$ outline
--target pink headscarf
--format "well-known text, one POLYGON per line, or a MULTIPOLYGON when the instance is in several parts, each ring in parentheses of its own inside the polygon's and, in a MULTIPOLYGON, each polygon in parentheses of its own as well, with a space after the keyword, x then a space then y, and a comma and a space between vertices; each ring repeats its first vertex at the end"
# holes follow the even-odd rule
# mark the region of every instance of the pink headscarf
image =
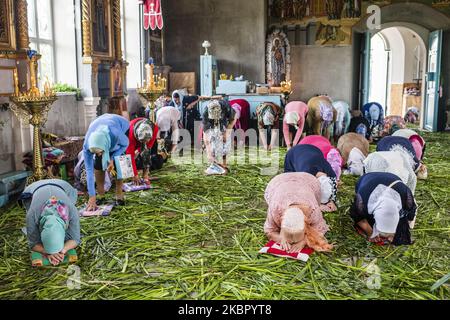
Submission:
POLYGON ((318 148, 322 151, 323 154, 325 159, 326 159, 329 152, 332 148, 332 146, 329 140, 324 137, 320 135, 312 135, 306 137, 300 141, 300 144, 304 145, 302 144, 312 145, 318 148))
POLYGON ((44 205, 42 211, 52 212, 56 214, 63 220, 66 222, 69 220, 69 215, 68 211, 69 211, 68 207, 60 200, 54 199, 56 198, 50 198, 44 205))
POLYGON ((238 104, 236 103, 232 105, 232 109, 236 112, 236 116, 237 120, 235 126, 236 129, 240 129, 242 128, 240 120, 241 116, 242 107, 238 104))
POLYGON ((423 138, 418 135, 414 135, 409 138, 409 139, 415 151, 416 155, 416 157, 420 160, 422 159, 423 155, 423 150, 425 142, 424 142, 423 138))
POLYGON ((340 178, 342 171, 343 159, 340 154, 340 153, 336 148, 332 148, 329 152, 326 159, 327 161, 331 166, 336 175, 338 181, 340 178))

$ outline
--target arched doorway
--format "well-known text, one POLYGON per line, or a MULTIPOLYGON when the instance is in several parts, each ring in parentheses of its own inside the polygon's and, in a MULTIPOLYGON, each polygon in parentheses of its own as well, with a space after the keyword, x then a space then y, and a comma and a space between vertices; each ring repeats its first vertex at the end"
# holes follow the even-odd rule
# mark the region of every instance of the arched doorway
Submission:
POLYGON ((424 87, 426 63, 426 53, 427 49, 423 40, 414 30, 404 27, 388 27, 376 33, 371 37, 371 41, 369 85, 369 101, 375 101, 384 106, 386 115, 398 115, 403 116, 409 108, 415 107, 422 112, 425 99, 425 87, 424 87))
MULTIPOLYGON (((381 25, 378 29, 374 29, 367 23, 369 15, 360 20, 353 28, 355 52, 360 52, 359 56, 355 55, 354 69, 355 73, 354 86, 355 90, 353 103, 361 106, 369 100, 371 86, 374 76, 378 73, 378 80, 382 75, 381 70, 370 71, 371 62, 372 42, 376 46, 375 50, 381 50, 380 38, 373 38, 378 34, 383 37, 388 60, 387 84, 386 97, 380 92, 377 96, 385 100, 388 114, 404 112, 403 101, 403 94, 405 87, 410 89, 413 85, 420 88, 420 98, 406 98, 406 105, 420 103, 422 112, 421 127, 431 131, 438 131, 443 130, 446 107, 449 105, 450 87, 449 83, 450 63, 448 58, 450 50, 450 17, 425 4, 415 3, 398 3, 381 7, 381 25), (402 57, 405 63, 400 63, 403 67, 403 72, 398 70, 394 73, 393 66, 399 67, 393 60, 393 45, 401 48, 396 50, 407 52, 397 56, 402 57), (415 79, 411 79, 411 71, 416 68, 415 79), (396 37, 398 41, 388 39, 396 37)), ((387 64, 381 60, 381 64, 387 64)))

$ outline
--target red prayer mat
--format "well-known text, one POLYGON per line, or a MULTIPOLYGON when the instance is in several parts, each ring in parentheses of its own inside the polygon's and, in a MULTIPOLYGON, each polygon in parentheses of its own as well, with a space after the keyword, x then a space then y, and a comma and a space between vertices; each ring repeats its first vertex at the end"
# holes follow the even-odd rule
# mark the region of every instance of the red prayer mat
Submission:
POLYGON ((273 241, 271 241, 265 245, 259 252, 259 253, 264 254, 270 254, 279 257, 288 258, 302 261, 307 262, 311 254, 314 253, 314 250, 310 248, 304 248, 301 252, 295 253, 289 253, 281 249, 281 246, 273 241))

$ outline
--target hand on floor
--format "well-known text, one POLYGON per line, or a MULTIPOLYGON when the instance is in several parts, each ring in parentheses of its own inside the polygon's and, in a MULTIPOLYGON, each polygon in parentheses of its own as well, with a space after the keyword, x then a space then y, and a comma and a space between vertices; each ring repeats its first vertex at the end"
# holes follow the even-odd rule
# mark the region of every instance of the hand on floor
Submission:
POLYGON ((337 207, 336 206, 333 202, 329 202, 329 203, 325 205, 321 205, 320 208, 323 212, 332 212, 337 211, 337 207))
POLYGON ((135 186, 140 186, 141 184, 141 178, 140 180, 139 176, 135 176, 134 178, 133 176, 133 182, 135 186))
POLYGON ((86 211, 96 211, 98 209, 97 204, 96 197, 90 197, 86 207, 86 211))
POLYGON ((288 252, 289 253, 298 253, 302 251, 306 245, 306 243, 305 241, 301 241, 301 242, 294 244, 293 244, 288 252))
POLYGON ((58 265, 62 262, 64 261, 64 255, 59 253, 55 253, 57 254, 49 255, 47 257, 49 261, 53 266, 57 266, 58 265))
POLYGON ((291 245, 286 241, 281 241, 280 244, 282 250, 288 252, 291 250, 291 245))

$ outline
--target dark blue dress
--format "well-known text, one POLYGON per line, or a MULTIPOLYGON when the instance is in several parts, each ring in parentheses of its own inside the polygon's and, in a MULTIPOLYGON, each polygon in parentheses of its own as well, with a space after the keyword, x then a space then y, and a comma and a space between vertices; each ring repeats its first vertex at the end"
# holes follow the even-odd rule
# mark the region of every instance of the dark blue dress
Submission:
POLYGON ((294 172, 303 172, 308 173, 315 176, 320 172, 324 173, 332 180, 333 186, 333 192, 331 200, 336 202, 337 186, 337 180, 336 175, 330 164, 326 160, 321 150, 315 146, 311 145, 298 145, 289 150, 286 156, 284 165, 285 169, 285 173, 294 172))
MULTIPOLYGON (((376 172, 372 173, 369 173, 361 177, 357 183, 355 189, 356 195, 350 211, 350 214, 355 223, 359 222, 366 219, 372 227, 375 223, 373 215, 369 214, 367 205, 372 192, 380 185, 390 186, 392 183, 402 180, 397 176, 390 173, 385 173, 376 172)), ((414 197, 411 191, 403 182, 399 182, 392 187, 392 189, 398 192, 402 200, 402 210, 399 212, 400 220, 393 243, 396 245, 412 244, 408 221, 413 221, 416 215, 417 207, 414 197)))
MULTIPOLYGON (((200 119, 200 114, 198 110, 198 107, 195 107, 189 110, 186 109, 190 104, 198 100, 200 96, 194 95, 190 96, 184 96, 182 103, 183 107, 183 115, 182 119, 184 119, 183 123, 182 124, 184 128, 185 129, 189 131, 191 135, 191 137, 195 137, 194 136, 195 121, 200 119)), ((174 107, 175 107, 175 105, 173 101, 168 105, 174 107)))
POLYGON ((365 118, 362 116, 360 117, 355 117, 351 119, 349 127, 348 132, 358 133, 359 134, 363 133, 366 139, 369 139, 371 134, 369 121, 365 118), (364 127, 364 130, 360 129, 364 127))
POLYGON ((417 157, 416 153, 413 146, 409 140, 409 139, 403 137, 397 136, 389 136, 382 139, 378 142, 376 151, 391 151, 394 147, 399 146, 400 146, 410 154, 413 158, 415 165, 414 170, 417 171, 420 166, 420 161, 417 157))

